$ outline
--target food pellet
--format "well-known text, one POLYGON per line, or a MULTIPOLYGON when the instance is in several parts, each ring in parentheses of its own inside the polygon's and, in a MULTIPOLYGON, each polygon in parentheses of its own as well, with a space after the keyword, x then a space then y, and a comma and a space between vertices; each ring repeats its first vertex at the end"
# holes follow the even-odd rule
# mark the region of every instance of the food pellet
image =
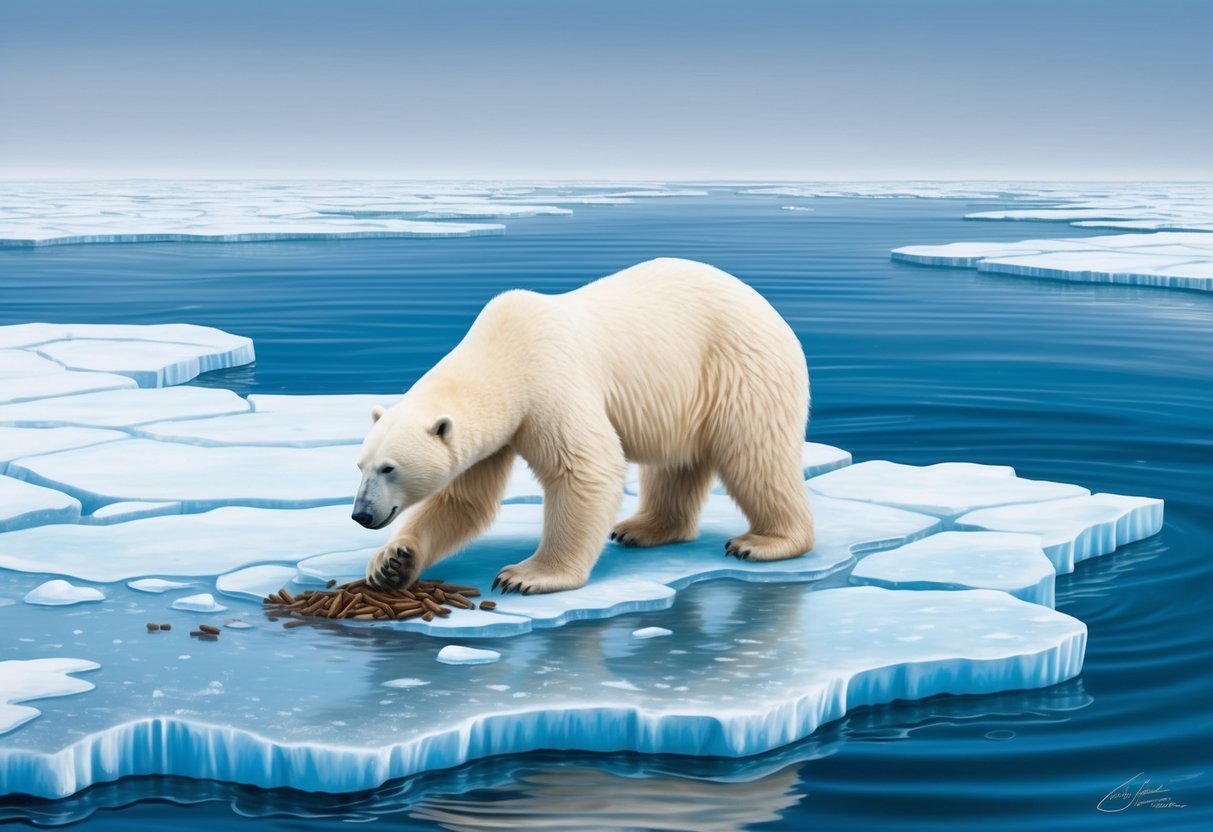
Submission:
POLYGON ((169 623, 159 623, 159 629, 163 631, 169 631, 172 629, 172 625, 169 623))
POLYGON ((205 641, 217 641, 217 637, 216 635, 199 630, 190 631, 190 636, 205 641))
MULTIPOLYGON (((479 596, 480 592, 475 587, 446 583, 440 580, 418 581, 406 589, 383 591, 372 589, 363 578, 340 586, 330 579, 322 589, 301 591, 296 597, 284 588, 266 595, 263 603, 272 618, 285 614, 300 619, 311 616, 338 619, 403 621, 419 617, 431 622, 435 616, 449 616, 452 608, 475 609, 475 603, 468 599, 479 596)), ((491 609, 496 605, 492 601, 481 604, 482 608, 491 609)), ((297 620, 283 626, 292 627, 304 622, 297 620)))
POLYGON ((158 631, 162 629, 160 625, 155 623, 149 623, 146 625, 148 632, 154 632, 158 631))
POLYGON ((480 609, 485 610, 492 610, 496 608, 496 602, 489 600, 483 601, 479 604, 480 609))
POLYGON ((208 624, 203 624, 199 626, 199 630, 203 633, 213 635, 219 635, 221 631, 219 628, 208 624))
POLYGON ((293 619, 289 621, 284 623, 283 628, 285 629, 289 629, 301 626, 307 622, 297 619, 293 619))

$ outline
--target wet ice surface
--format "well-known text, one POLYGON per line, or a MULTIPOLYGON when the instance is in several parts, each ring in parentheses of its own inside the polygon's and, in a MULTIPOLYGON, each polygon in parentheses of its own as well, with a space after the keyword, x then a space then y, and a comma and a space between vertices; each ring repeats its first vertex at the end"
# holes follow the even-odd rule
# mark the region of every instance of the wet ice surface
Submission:
MULTIPOLYGON (((723 493, 709 496, 697 541, 643 551, 608 544, 586 588, 552 595, 499 597, 496 610, 459 611, 430 623, 309 620, 289 630, 263 613, 258 598, 284 584, 294 592, 360 576, 368 558, 389 534, 361 529, 348 518, 356 442, 370 407, 394 396, 240 397, 221 389, 151 387, 45 398, 0 406, 0 486, 80 507, 85 514, 46 515, 0 534, 0 618, 13 634, 0 650, 0 688, 9 703, 37 699, 37 709, 9 704, 22 727, 0 740, 0 791, 59 796, 128 774, 163 773, 314 790, 347 791, 489 755, 549 747, 735 756, 757 753, 799 739, 857 706, 942 693, 985 693, 1053 685, 1081 672, 1085 625, 1049 608, 1054 573, 1159 531, 1162 501, 1089 492, 1080 486, 1020 479, 1009 468, 955 463, 921 467, 874 461, 851 466, 846 450, 806 444, 803 464, 818 523, 815 551, 787 562, 751 563, 723 557, 723 542, 746 528, 745 519, 723 493), (188 633, 204 622, 223 628, 217 642, 192 640, 188 633), (465 663, 487 649, 500 656, 490 664, 465 663), (98 663, 87 683, 65 674, 98 663), (173 624, 171 632, 147 632, 148 622, 173 624), (63 604, 19 603, 28 596, 63 604)), ((521 463, 490 532, 427 575, 488 590, 497 570, 532 553, 542 525, 542 490, 521 463)), ((0 369, 27 378, 88 375, 16 345, 0 369)), ((160 384, 166 377, 137 348, 139 331, 130 328, 120 357, 129 383, 160 384)), ((31 337, 0 328, 0 345, 31 337)), ((625 492, 621 516, 636 510, 637 496, 625 492)), ((163 346, 149 331, 148 355, 163 346)))
POLYGON ((618 204, 646 198, 678 196, 706 196, 706 192, 672 188, 651 182, 631 190, 597 189, 593 183, 478 183, 297 181, 291 182, 180 181, 127 181, 116 189, 113 183, 59 181, 7 183, 0 190, 0 247, 179 241, 210 242, 251 242, 269 240, 472 236, 503 233, 505 226, 488 220, 543 216, 560 217, 573 212, 560 204, 618 204))
POLYGON ((908 245, 892 250, 893 259, 929 266, 976 268, 980 271, 1030 277, 1089 282, 1130 284, 1213 292, 1213 212, 1213 186, 1208 183, 1168 183, 1164 188, 1136 183, 1075 185, 1070 190, 1024 185, 986 194, 1029 203, 1029 207, 967 213, 967 220, 1061 222, 1084 228, 1157 232, 1061 239, 1031 239, 1020 242, 958 243, 943 245, 908 245))

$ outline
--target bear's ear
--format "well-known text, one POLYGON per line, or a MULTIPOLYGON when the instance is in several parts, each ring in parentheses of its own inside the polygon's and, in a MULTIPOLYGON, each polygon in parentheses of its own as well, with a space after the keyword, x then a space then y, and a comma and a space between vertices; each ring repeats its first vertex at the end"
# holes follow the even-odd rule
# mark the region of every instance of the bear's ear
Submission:
POLYGON ((381 406, 377 405, 372 408, 371 413, 372 423, 376 423, 386 413, 386 409, 381 406))
POLYGON ((449 440, 453 423, 450 416, 444 415, 438 418, 429 429, 430 433, 445 440, 449 440))

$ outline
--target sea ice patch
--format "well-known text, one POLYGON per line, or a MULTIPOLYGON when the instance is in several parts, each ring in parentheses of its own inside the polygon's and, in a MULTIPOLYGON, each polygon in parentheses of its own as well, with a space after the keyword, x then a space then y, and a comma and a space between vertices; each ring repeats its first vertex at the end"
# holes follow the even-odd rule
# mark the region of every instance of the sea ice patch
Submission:
POLYGON ((1003 591, 1023 600, 1049 607, 1053 607, 1055 575, 1053 564, 1041 549, 1039 536, 1027 534, 947 531, 892 549, 868 555, 859 561, 852 571, 850 578, 852 583, 908 590, 937 589, 991 589, 1003 591))
POLYGON ((1156 534, 1163 528, 1164 502, 1158 499, 1100 493, 1029 506, 1007 506, 974 511, 957 518, 956 529, 1033 533, 1039 535, 1044 550, 1059 574, 1070 574, 1078 562, 1114 551, 1118 547, 1156 534))
POLYGON ((1090 494, 1082 486, 1018 478, 1012 468, 970 463, 939 463, 927 466, 914 466, 885 461, 868 461, 825 474, 809 481, 809 487, 814 493, 841 499, 868 501, 928 514, 949 522, 966 512, 984 507, 1023 503, 1032 503, 1090 494))
POLYGON ((631 633, 634 638, 645 640, 660 637, 672 635, 672 631, 668 629, 654 626, 637 629, 631 633))
POLYGON ((493 663, 498 661, 501 655, 498 651, 466 647, 455 645, 447 645, 440 650, 437 656, 437 661, 447 664, 471 665, 493 663))
POLYGON ((352 463, 356 456, 348 447, 201 447, 196 445, 132 439, 21 459, 9 464, 9 475, 65 491, 91 506, 115 501, 178 501, 185 512, 203 511, 221 506, 246 505, 265 507, 308 507, 351 500, 359 483, 352 463))
POLYGON ((182 582, 156 578, 143 578, 127 582, 127 586, 138 591, 158 594, 174 590, 196 586, 191 582, 182 582))
MULTIPOLYGON (((250 408, 246 401, 228 390, 197 387, 172 387, 160 389, 124 389, 51 398, 42 400, 0 405, 0 424, 21 427, 51 427, 68 426, 114 428, 125 428, 170 419, 185 419, 247 412, 250 408)), ((123 384, 135 382, 123 378, 123 384)))
POLYGON ((101 601, 105 598, 105 594, 95 588, 76 586, 65 580, 59 579, 53 579, 43 583, 25 595, 24 601, 29 604, 47 606, 64 606, 87 602, 101 601))
POLYGON ((66 494, 54 489, 31 484, 8 476, 0 476, 0 532, 48 524, 71 523, 78 521, 81 515, 81 505, 79 501, 66 494))
POLYGON ((0 473, 4 472, 9 462, 19 458, 128 438, 127 434, 119 431, 84 428, 28 428, 0 427, 0 473))
POLYGON ((88 691, 95 687, 92 683, 68 675, 97 669, 101 666, 94 662, 72 658, 38 658, 40 659, 0 661, 0 734, 7 733, 41 714, 37 708, 16 704, 30 700, 68 695, 88 691))
POLYGON ((170 605, 174 609, 206 613, 221 612, 227 610, 225 606, 218 604, 210 593, 203 593, 177 599, 170 605))

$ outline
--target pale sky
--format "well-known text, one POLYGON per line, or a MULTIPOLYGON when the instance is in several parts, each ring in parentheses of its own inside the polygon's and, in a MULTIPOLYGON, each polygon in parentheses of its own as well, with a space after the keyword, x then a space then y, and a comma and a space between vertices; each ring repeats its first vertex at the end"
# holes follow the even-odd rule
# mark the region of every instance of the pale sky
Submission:
POLYGON ((1213 179, 1213 3, 1196 0, 787 0, 424 0, 206 0, 0 0, 0 178, 181 176, 236 177, 779 179, 934 178, 1213 179))

